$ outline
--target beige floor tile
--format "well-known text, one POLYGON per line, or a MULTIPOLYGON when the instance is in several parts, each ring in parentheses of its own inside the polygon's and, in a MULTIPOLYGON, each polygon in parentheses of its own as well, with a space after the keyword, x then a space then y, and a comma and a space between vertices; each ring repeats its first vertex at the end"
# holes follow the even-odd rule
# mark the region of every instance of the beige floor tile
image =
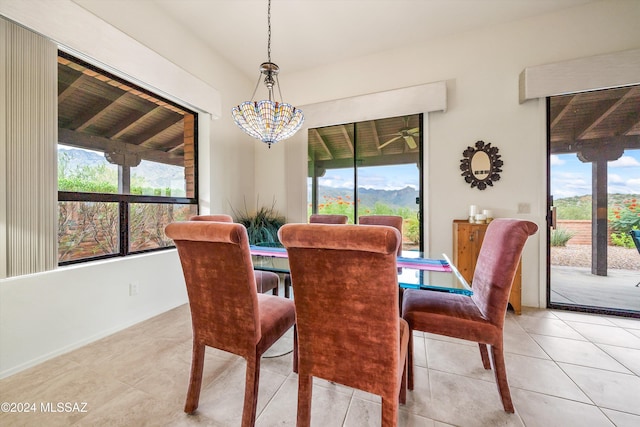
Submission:
POLYGON ((637 415, 640 415, 640 379, 638 376, 607 371, 585 367, 560 363, 559 365, 596 405, 601 407, 629 413, 637 415))
POLYGON ((424 335, 419 336, 421 337, 414 336, 413 341, 413 361, 414 365, 418 366, 427 367, 426 348, 425 340, 424 335))
POLYGON ((590 342, 540 335, 532 335, 532 337, 544 350, 555 361, 568 363, 625 373, 631 373, 628 369, 594 344, 590 342))
POLYGON ((523 331, 519 332, 513 331, 506 331, 505 329, 503 336, 504 351, 507 353, 511 353, 545 359, 549 359, 549 356, 529 334, 523 331))
POLYGON ((495 383, 437 371, 433 371, 430 376, 431 392, 432 419, 459 426, 479 427, 492 426, 520 426, 524 425, 518 414, 509 414, 504 411, 495 383))
MULTIPOLYGON (((242 358, 239 361, 228 367, 223 374, 201 390, 198 412, 208 418, 223 425, 239 425, 242 415, 245 386, 246 364, 242 358)), ((256 413, 260 414, 276 392, 280 388, 287 377, 268 371, 260 370, 258 401, 256 413)))
POLYGON ((640 318, 628 318, 608 316, 603 316, 612 323, 620 327, 628 329, 640 330, 640 318))
POLYGON ((505 358, 507 367, 508 381, 511 388, 519 388, 531 391, 542 393, 586 403, 592 403, 589 399, 559 367, 556 363, 552 361, 511 354, 506 354, 505 358))
POLYGON ((565 311, 554 311, 554 314, 560 319, 566 321, 571 321, 584 323, 591 324, 596 324, 608 326, 616 326, 609 318, 602 316, 595 315, 584 313, 565 311))
POLYGON ((613 423, 617 427, 635 427, 640 426, 640 416, 622 412, 606 409, 602 409, 602 411, 613 423))
POLYGON ((598 348, 599 347, 608 354, 635 374, 640 376, 640 350, 614 346, 602 344, 598 344, 598 348))
POLYGON ((514 389, 512 392, 512 398, 519 414, 527 427, 548 427, 552 426, 573 427, 613 427, 613 425, 605 415, 594 405, 577 402, 548 395, 524 390, 514 389))
POLYGON ((583 336, 587 338, 594 343, 614 345, 622 347, 640 349, 640 338, 621 328, 612 326, 592 325, 579 322, 567 322, 570 326, 579 332, 583 336))
MULTIPOLYGON (((408 392, 406 405, 399 407, 399 426, 538 426, 572 425, 573 419, 590 426, 611 425, 623 427, 640 425, 640 349, 635 347, 640 336, 640 320, 548 310, 525 308, 521 317, 507 312, 504 335, 507 367, 516 414, 504 414, 492 372, 482 369, 477 343, 415 331, 415 389, 408 392)), ((0 414, 0 426, 29 426, 194 426, 234 427, 240 424, 245 376, 245 362, 236 355, 210 348, 206 352, 200 410, 193 415, 183 414, 191 360, 191 324, 188 306, 182 305, 159 316, 0 381, 0 401, 34 401, 38 404, 63 400, 87 402, 86 413, 0 414)), ((379 426, 380 397, 314 377, 314 398, 312 426, 379 426)), ((292 358, 290 354, 262 359, 257 427, 295 426, 297 394, 297 375, 292 373, 292 358)), ((274 353, 285 353, 292 344, 292 334, 288 333, 274 353)))
POLYGON ((528 333, 553 336, 581 340, 586 340, 585 338, 563 321, 557 318, 524 316, 524 315, 516 320, 528 333))
POLYGON ((427 355, 429 369, 467 376, 488 381, 493 381, 493 373, 489 370, 485 370, 483 366, 479 349, 477 345, 473 347, 451 342, 439 341, 426 339, 427 355))

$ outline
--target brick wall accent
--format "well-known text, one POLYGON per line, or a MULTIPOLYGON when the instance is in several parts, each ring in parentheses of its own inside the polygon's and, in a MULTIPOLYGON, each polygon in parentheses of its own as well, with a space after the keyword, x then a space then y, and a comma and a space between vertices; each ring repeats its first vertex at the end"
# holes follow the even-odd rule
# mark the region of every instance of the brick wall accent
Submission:
MULTIPOLYGON (((557 220, 557 228, 566 230, 576 233, 567 243, 569 245, 591 245, 592 241, 591 228, 591 220, 557 220)), ((611 244, 610 236, 611 230, 609 227, 608 232, 608 244, 611 244)))

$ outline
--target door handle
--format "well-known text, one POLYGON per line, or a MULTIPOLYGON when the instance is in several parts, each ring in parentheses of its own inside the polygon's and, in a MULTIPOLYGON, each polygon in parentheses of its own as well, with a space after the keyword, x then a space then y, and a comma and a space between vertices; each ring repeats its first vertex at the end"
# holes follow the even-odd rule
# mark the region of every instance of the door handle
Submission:
POLYGON ((557 227, 557 213, 556 208, 557 207, 553 206, 551 208, 551 222, 550 224, 551 228, 555 230, 557 227))

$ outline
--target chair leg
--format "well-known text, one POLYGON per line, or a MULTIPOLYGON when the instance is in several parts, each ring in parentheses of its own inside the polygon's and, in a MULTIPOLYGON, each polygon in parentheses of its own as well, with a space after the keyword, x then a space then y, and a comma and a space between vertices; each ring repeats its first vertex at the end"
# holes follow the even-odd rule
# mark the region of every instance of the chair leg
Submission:
POLYGON ((293 361, 293 371, 294 373, 298 373, 298 340, 297 329, 297 325, 294 324, 294 329, 293 336, 294 334, 293 361))
POLYGON ((285 298, 289 299, 290 298, 291 280, 290 274, 285 274, 284 277, 284 294, 285 298))
POLYGON ((298 375, 298 393, 297 416, 297 420, 296 427, 309 427, 311 419, 312 384, 312 375, 298 375))
POLYGON ((242 417, 242 427, 252 427, 255 425, 256 411, 258 395, 260 368, 260 356, 256 354, 255 356, 250 357, 247 359, 245 392, 243 412, 242 417))
POLYGON ((407 387, 408 373, 408 354, 407 357, 405 357, 403 369, 402 378, 400 386, 399 401, 400 404, 406 404, 407 387))
POLYGON ((407 353, 407 387, 410 391, 414 389, 414 382, 413 351, 413 330, 409 323, 409 337, 407 353))
POLYGON ((184 412, 190 414, 194 412, 197 408, 199 403, 199 397, 201 389, 205 350, 205 345, 194 340, 193 345, 190 378, 184 412))
POLYGON ((382 397, 382 418, 381 427, 397 427, 398 405, 396 398, 390 398, 382 397))
POLYGON ((510 393, 509 385, 508 385, 506 369, 502 344, 498 345, 491 345, 491 359, 498 389, 503 405, 505 412, 514 413, 514 409, 510 393))
POLYGON ((491 369, 491 364, 489 358, 487 347, 487 345, 483 343, 478 343, 482 361, 484 369, 488 370, 491 369))

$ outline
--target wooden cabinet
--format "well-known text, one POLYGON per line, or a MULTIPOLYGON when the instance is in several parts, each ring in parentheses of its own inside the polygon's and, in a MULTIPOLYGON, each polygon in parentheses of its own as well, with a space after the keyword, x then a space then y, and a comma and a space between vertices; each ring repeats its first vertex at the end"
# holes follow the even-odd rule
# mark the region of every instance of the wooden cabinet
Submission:
MULTIPOLYGON (((453 225, 453 262, 467 282, 472 285, 472 280, 478 256, 488 224, 472 224, 465 220, 454 220, 453 225)), ((521 314, 521 261, 520 261, 512 287, 510 295, 509 302, 516 314, 521 314)))

